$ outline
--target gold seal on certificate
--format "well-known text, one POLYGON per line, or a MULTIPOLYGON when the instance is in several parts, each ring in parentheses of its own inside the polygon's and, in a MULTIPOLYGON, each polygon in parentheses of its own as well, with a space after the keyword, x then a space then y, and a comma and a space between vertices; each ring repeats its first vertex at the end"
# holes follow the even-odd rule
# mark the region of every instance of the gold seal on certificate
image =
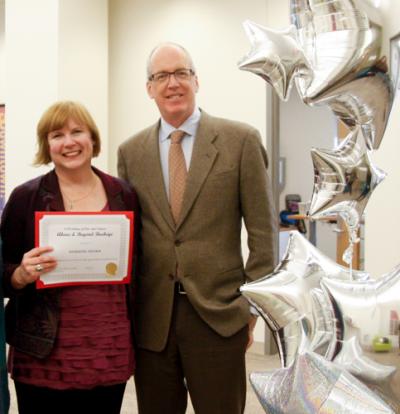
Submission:
POLYGON ((133 242, 133 212, 121 211, 110 211, 101 213, 75 212, 35 212, 35 246, 50 246, 54 248, 51 254, 57 261, 57 267, 52 271, 41 275, 36 284, 38 288, 43 288, 70 285, 91 284, 129 283, 131 277, 133 242))
POLYGON ((115 276, 117 271, 118 267, 116 263, 111 262, 106 264, 106 271, 109 276, 115 276))

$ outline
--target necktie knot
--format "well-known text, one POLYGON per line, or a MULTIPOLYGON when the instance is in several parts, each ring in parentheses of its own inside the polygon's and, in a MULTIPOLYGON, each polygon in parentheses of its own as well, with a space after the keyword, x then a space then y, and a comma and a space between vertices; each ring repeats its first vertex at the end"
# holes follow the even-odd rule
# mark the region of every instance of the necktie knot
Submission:
POLYGON ((174 130, 170 135, 171 143, 174 144, 180 144, 185 134, 185 132, 180 130, 174 130))

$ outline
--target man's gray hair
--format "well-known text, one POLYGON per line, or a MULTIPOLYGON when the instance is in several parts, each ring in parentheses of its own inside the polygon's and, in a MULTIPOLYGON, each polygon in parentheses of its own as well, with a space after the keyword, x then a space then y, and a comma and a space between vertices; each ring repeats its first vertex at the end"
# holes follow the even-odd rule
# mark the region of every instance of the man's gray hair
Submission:
POLYGON ((163 42, 154 47, 148 57, 147 62, 146 70, 147 74, 147 79, 148 81, 152 74, 151 69, 152 59, 155 52, 159 49, 165 46, 171 46, 176 47, 182 50, 186 56, 188 60, 190 66, 189 69, 192 69, 194 73, 195 72, 196 72, 194 64, 191 56, 189 53, 183 46, 173 42, 163 42))

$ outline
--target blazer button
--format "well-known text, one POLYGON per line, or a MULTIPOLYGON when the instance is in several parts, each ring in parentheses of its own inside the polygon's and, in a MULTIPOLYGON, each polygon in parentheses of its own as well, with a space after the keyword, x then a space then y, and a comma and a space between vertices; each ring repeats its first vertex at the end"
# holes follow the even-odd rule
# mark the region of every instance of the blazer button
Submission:
POLYGON ((180 246, 182 242, 178 239, 176 240, 175 241, 175 246, 180 246))

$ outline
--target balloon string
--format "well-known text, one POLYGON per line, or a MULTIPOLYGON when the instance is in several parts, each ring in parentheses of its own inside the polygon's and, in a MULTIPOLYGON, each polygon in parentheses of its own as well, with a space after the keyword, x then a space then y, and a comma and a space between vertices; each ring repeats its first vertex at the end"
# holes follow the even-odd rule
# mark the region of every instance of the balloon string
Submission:
POLYGON ((353 279, 353 262, 354 250, 354 246, 352 241, 351 244, 351 249, 352 251, 351 258, 349 266, 350 273, 349 271, 350 277, 351 282, 353 279))
POLYGON ((355 243, 357 243, 361 240, 358 238, 358 234, 359 224, 355 225, 357 226, 352 227, 348 227, 349 241, 349 245, 345 251, 342 257, 344 262, 348 264, 350 272, 350 280, 353 280, 353 267, 354 247, 355 243))

